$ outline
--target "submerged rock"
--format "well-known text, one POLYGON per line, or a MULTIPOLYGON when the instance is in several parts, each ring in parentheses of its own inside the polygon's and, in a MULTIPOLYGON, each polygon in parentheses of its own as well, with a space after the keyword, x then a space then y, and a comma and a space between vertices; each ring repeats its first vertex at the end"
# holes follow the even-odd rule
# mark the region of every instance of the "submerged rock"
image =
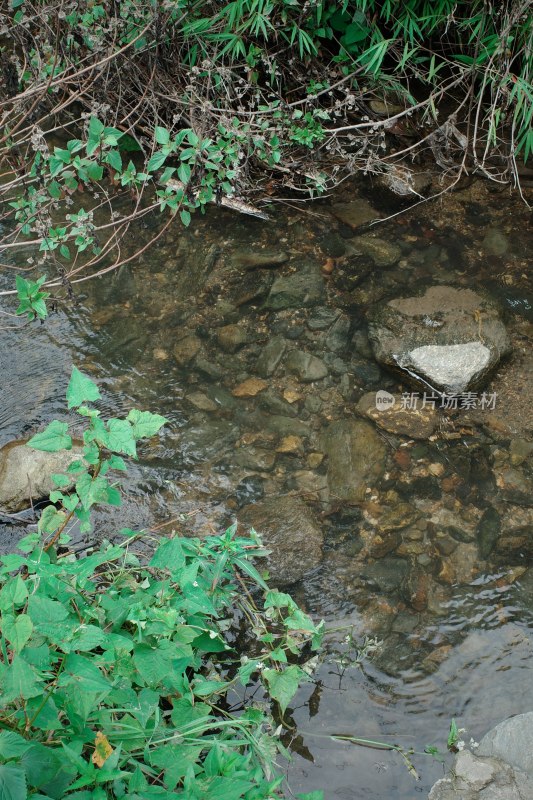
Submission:
POLYGON ((319 380, 327 376, 328 370, 324 361, 308 353, 299 350, 295 350, 290 352, 286 359, 285 364, 287 370, 298 377, 303 382, 311 382, 319 380))
POLYGON ((357 251, 372 258, 376 266, 385 267, 391 266, 400 260, 402 252, 399 246, 392 242, 379 238, 368 235, 360 236, 352 241, 357 251))
POLYGON ((260 268, 267 268, 277 266, 283 264, 288 260, 289 256, 286 252, 282 251, 270 250, 265 250, 252 251, 246 250, 238 251, 233 254, 232 259, 233 264, 246 270, 252 270, 260 268))
POLYGON ((242 509, 239 516, 239 522, 247 528, 252 527, 260 534, 265 545, 271 551, 266 560, 271 576, 271 584, 285 585, 298 581, 310 570, 317 566, 321 561, 322 557, 323 534, 311 511, 300 499, 292 497, 270 498, 242 509))
POLYGON ((480 386, 510 348, 508 335, 496 307, 491 301, 468 289, 459 289, 447 286, 436 286, 428 288, 423 295, 396 298, 378 306, 369 317, 369 336, 377 361, 400 374, 405 381, 423 389, 454 394, 465 392, 480 386))
POLYGON ((290 308, 300 308, 318 305, 324 298, 324 281, 319 271, 318 266, 313 264, 309 265, 304 264, 299 266, 296 272, 286 275, 280 275, 273 283, 268 296, 264 304, 265 309, 278 311, 290 308))
POLYGON ((357 405, 357 410, 362 414, 372 420, 381 428, 391 433, 417 439, 428 439, 435 431, 439 422, 439 416, 438 411, 430 406, 413 408, 409 408, 407 404, 403 404, 401 395, 386 394, 391 398, 390 404, 382 406, 378 403, 377 396, 381 393, 373 392, 368 392, 361 397, 357 405))
POLYGON ((370 423, 360 420, 342 420, 331 423, 325 430, 322 437, 322 448, 328 457, 328 468, 327 473, 330 498, 333 503, 338 501, 350 504, 359 504, 364 498, 368 485, 375 483, 383 473, 386 449, 381 438, 370 423))
POLYGON ((28 507, 31 503, 47 497, 56 487, 52 480, 52 474, 64 473, 72 461, 81 458, 82 448, 74 446, 71 450, 54 453, 35 450, 27 446, 25 441, 13 441, 0 449, 0 507, 9 512, 15 512, 28 507))
POLYGON ((379 219, 381 215, 365 200, 361 198, 357 198, 349 202, 335 204, 332 208, 334 215, 342 222, 354 229, 366 224, 375 219, 379 219))

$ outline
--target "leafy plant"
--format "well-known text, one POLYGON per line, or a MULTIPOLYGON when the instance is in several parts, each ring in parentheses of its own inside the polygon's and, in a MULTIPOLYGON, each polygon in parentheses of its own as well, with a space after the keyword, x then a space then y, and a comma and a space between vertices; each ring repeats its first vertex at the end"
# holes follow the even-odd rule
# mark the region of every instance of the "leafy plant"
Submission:
MULTIPOLYGON (((308 677, 301 660, 306 651, 320 646, 323 630, 298 608, 288 595, 269 589, 250 559, 264 553, 254 532, 242 538, 234 526, 221 535, 201 539, 172 536, 156 540, 151 557, 136 553, 135 543, 148 535, 123 529, 120 544, 104 543, 86 555, 68 549, 68 522, 76 516, 88 528, 91 509, 97 504, 118 504, 121 499, 109 473, 126 469, 122 455, 135 457, 138 440, 156 434, 166 421, 159 415, 133 409, 124 420, 103 421, 92 404, 100 398, 98 386, 74 367, 67 391, 67 405, 86 420, 82 451, 64 475, 53 476, 60 490, 52 493, 51 502, 42 512, 38 531, 19 541, 18 552, 0 556, 0 684, 0 796, 14 800, 61 800, 180 798, 191 800, 263 800, 281 796, 283 779, 276 771, 275 756, 284 751, 273 732, 274 725, 264 704, 241 703, 238 715, 232 711, 229 696, 255 679, 283 715, 300 682, 308 677), (251 652, 239 656, 228 639, 236 609, 244 616, 255 641, 251 652), (264 593, 260 605, 253 599, 251 591, 264 593)), ((49 452, 72 449, 73 441, 67 424, 55 420, 31 439, 28 446, 49 452)), ((299 797, 320 798, 320 792, 299 797)))

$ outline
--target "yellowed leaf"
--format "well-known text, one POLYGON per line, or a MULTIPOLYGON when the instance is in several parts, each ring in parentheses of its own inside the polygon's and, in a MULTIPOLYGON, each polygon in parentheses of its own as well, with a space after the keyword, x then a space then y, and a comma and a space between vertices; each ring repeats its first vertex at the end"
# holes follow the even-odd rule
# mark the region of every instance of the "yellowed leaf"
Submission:
POLYGON ((92 762, 98 767, 102 767, 107 759, 108 759, 113 752, 113 749, 105 735, 100 731, 98 731, 95 738, 95 750, 92 756, 92 762))

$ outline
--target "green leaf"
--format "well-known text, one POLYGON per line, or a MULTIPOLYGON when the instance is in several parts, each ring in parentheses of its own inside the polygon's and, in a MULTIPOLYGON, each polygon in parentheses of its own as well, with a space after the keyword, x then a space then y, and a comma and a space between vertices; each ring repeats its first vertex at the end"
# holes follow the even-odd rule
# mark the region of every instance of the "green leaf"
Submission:
POLYGON ((94 503, 104 503, 109 502, 109 493, 110 487, 107 480, 101 476, 92 477, 88 472, 81 475, 76 484, 76 492, 85 510, 88 510, 94 503))
POLYGON ((167 155, 161 151, 158 151, 152 155, 152 156, 149 160, 146 168, 148 172, 153 172, 160 168, 164 163, 166 161, 167 155))
POLYGON ((42 694, 42 680, 38 675, 34 668, 27 663, 22 656, 16 655, 9 667, 4 671, 2 683, 2 700, 5 702, 10 702, 16 699, 21 698, 25 700, 42 694))
POLYGON ((48 452, 57 452, 64 449, 69 450, 72 448, 72 438, 67 434, 68 428, 68 424, 54 420, 48 425, 44 431, 35 435, 27 442, 27 446, 37 450, 48 452))
POLYGON ((30 638, 33 631, 33 625, 30 618, 27 614, 20 614, 15 618, 2 618, 2 630, 5 636, 11 644, 16 653, 20 653, 30 638))
POLYGON ((57 510, 54 505, 48 505, 42 512, 39 520, 38 529, 41 533, 52 534, 65 522, 66 516, 65 512, 57 510))
POLYGON ((185 565, 185 555, 183 551, 182 544, 177 537, 172 539, 163 539, 158 546, 149 563, 150 567, 156 567, 162 569, 168 569, 173 576, 177 574, 185 565))
POLYGON ((23 753, 31 747, 32 743, 23 738, 22 736, 12 731, 2 730, 0 733, 0 759, 7 760, 20 757, 23 753))
POLYGON ((165 145, 169 143, 170 139, 170 135, 169 131, 165 128, 160 126, 155 126, 155 138, 157 143, 161 145, 165 145))
POLYGON ((324 794, 322 790, 317 790, 307 793, 300 793, 295 796, 300 800, 324 800, 324 794))
POLYGON ((21 767, 10 764, 0 765, 0 800, 26 800, 27 796, 26 779, 25 772, 21 767))
POLYGON ((269 695, 278 702, 283 714, 284 714, 288 704, 294 696, 299 686, 300 681, 304 680, 307 676, 301 668, 296 665, 292 665, 281 672, 268 668, 264 669, 262 673, 262 679, 266 682, 269 695))
POLYGON ((11 610, 24 604, 28 595, 26 584, 26 582, 18 575, 7 581, 0 592, 0 610, 11 610))
POLYGON ((182 223, 185 227, 188 227, 191 221, 191 215, 189 211, 185 209, 184 209, 180 211, 180 216, 182 223))
POLYGON ((126 419, 133 424, 133 436, 135 440, 142 438, 148 438, 153 436, 158 433, 161 427, 169 421, 162 416, 146 411, 140 411, 136 409, 132 409, 129 413, 126 419))
POLYGON ((131 456, 136 457, 136 447, 133 427, 128 420, 112 419, 108 423, 108 434, 106 438, 106 446, 112 451, 124 453, 131 456))
POLYGON ((69 409, 80 406, 85 402, 92 402, 98 400, 101 396, 98 388, 95 383, 82 373, 75 367, 73 367, 71 377, 68 386, 66 396, 69 409))

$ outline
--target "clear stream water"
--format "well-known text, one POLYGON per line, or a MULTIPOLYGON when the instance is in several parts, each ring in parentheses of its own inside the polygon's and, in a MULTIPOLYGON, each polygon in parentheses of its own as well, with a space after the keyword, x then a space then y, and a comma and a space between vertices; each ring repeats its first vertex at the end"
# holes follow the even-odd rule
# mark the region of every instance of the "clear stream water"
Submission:
MULTIPOLYGON (((371 228, 370 234, 401 247, 401 259, 382 269, 358 251, 356 233, 332 211, 332 201, 325 200, 298 210, 292 205, 277 204, 268 223, 213 209, 185 230, 178 225, 138 262, 102 279, 78 285, 78 307, 65 307, 43 324, 2 332, 1 367, 0 444, 25 436, 64 412, 64 392, 72 363, 96 379, 102 387, 104 412, 117 414, 135 406, 164 414, 170 420, 160 439, 146 445, 128 478, 123 509, 99 515, 95 532, 102 538, 122 526, 149 527, 173 519, 178 529, 201 532, 225 527, 253 500, 295 495, 305 501, 324 533, 323 559, 290 591, 307 610, 336 628, 350 624, 360 641, 366 634, 382 641, 377 653, 340 675, 333 651, 342 650, 345 631, 330 634, 327 658, 313 682, 303 688, 287 714, 294 727, 283 740, 294 752, 288 772, 293 792, 324 788, 326 799, 405 800, 425 796, 444 766, 425 756, 412 756, 421 780, 415 781, 398 754, 331 740, 331 733, 396 743, 420 752, 429 744, 444 750, 451 717, 476 741, 500 719, 533 708, 531 665, 533 602, 532 548, 531 459, 526 453, 533 429, 530 406, 533 299, 528 270, 528 210, 518 199, 479 182, 467 189, 405 212, 371 228), (366 391, 399 389, 397 379, 383 372, 371 358, 366 337, 366 311, 381 299, 435 282, 488 290, 501 302, 515 351, 491 383, 500 401, 490 421, 445 420, 432 440, 415 442, 384 432, 388 460, 384 475, 371 489, 370 506, 340 507, 327 498, 327 460, 320 460, 320 434, 332 420, 353 418, 358 398, 366 391), (280 365, 256 397, 234 397, 232 388, 256 373, 257 360, 271 340, 320 356, 328 368, 326 377, 306 384, 280 365), (304 270, 318 290, 308 306, 270 310, 263 305, 274 279, 304 270), (393 514, 394 545, 384 552, 368 552, 362 536, 368 514, 393 514), (481 559, 483 524, 493 514, 510 545, 481 559), (246 270, 247 256, 265 252, 288 255, 285 264, 246 270), (510 464, 520 473, 521 486, 508 487, 497 475, 510 464), (293 432, 300 437, 292 452, 279 452, 281 439, 293 432)), ((399 209, 392 200, 369 186, 361 190, 383 217, 399 209)), ((26 529, 6 519, 0 530, 3 548, 13 545, 26 529)), ((137 228, 131 248, 147 239, 158 217, 137 228)), ((12 287, 14 272, 4 268, 1 288, 12 287)), ((16 266, 24 266, 31 252, 19 253, 16 266)), ((333 203, 353 199, 348 188, 333 203)))

